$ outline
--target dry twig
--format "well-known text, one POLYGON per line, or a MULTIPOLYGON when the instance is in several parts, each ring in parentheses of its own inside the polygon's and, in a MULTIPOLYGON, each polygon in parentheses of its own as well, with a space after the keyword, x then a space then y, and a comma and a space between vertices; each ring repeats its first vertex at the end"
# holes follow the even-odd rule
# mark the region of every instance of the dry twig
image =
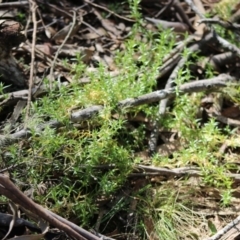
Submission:
POLYGON ((67 234, 75 239, 80 240, 84 240, 88 239, 95 240, 100 240, 99 238, 88 232, 84 230, 84 231, 81 232, 87 235, 83 237, 78 231, 74 230, 71 226, 73 225, 65 223, 70 223, 66 220, 61 222, 61 218, 57 217, 56 216, 56 215, 45 209, 41 206, 35 203, 29 198, 22 193, 7 177, 1 174, 0 175, 0 193, 10 199, 15 203, 20 205, 48 222, 52 225, 66 232, 67 234))
POLYGON ((33 28, 34 30, 32 36, 33 36, 31 54, 31 63, 30 72, 28 97, 26 114, 25 119, 25 128, 27 125, 28 117, 29 117, 31 101, 32 94, 32 89, 34 81, 33 79, 34 77, 34 73, 35 55, 36 35, 37 29, 37 25, 36 12, 37 6, 35 0, 30 0, 29 5, 30 3, 30 7, 32 14, 33 28))
POLYGON ((73 18, 71 28, 70 28, 68 33, 62 43, 59 47, 54 57, 50 71, 50 88, 52 91, 52 85, 54 78, 53 73, 56 62, 57 59, 60 52, 62 48, 69 38, 71 34, 72 33, 76 23, 76 13, 77 12, 73 11, 73 18))

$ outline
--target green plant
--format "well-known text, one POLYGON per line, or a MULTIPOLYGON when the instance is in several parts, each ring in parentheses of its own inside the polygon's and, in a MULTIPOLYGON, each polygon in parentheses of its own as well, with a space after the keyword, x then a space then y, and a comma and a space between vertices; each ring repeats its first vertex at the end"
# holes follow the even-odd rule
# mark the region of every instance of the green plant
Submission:
MULTIPOLYGON (((197 201, 194 197, 197 191, 188 176, 175 178, 176 182, 159 177, 148 182, 147 186, 141 187, 137 190, 131 191, 135 183, 129 176, 135 166, 145 160, 135 156, 136 151, 146 151, 146 146, 152 126, 151 122, 157 118, 159 108, 157 104, 145 105, 130 109, 119 109, 116 104, 121 100, 128 98, 135 98, 141 95, 151 92, 157 88, 156 80, 163 59, 174 47, 176 40, 175 34, 170 30, 154 33, 143 27, 143 21, 140 10, 140 0, 129 0, 131 15, 137 22, 132 28, 129 38, 124 42, 125 50, 114 52, 114 61, 119 74, 111 76, 106 65, 100 62, 96 72, 89 72, 80 55, 76 55, 76 61, 72 66, 73 81, 66 87, 55 88, 47 95, 34 101, 31 105, 28 127, 32 133, 31 140, 24 140, 9 147, 2 147, 8 157, 5 165, 18 164, 22 166, 12 172, 12 177, 18 182, 27 182, 23 189, 31 187, 35 189, 35 199, 58 213, 64 213, 66 217, 75 216, 83 226, 90 228, 96 223, 95 219, 101 208, 99 200, 107 200, 114 203, 103 217, 100 224, 106 229, 108 223, 120 213, 129 214, 130 202, 137 202, 133 212, 137 219, 134 226, 128 227, 142 239, 148 239, 151 231, 160 239, 196 239, 197 234, 193 230, 203 220, 201 214, 197 213, 197 201), (76 124, 71 123, 70 116, 72 111, 86 108, 93 105, 101 105, 105 108, 97 115, 87 121, 76 124), (62 127, 57 129, 47 127, 40 133, 36 130, 36 126, 52 119, 56 119, 62 123, 62 127), (129 122, 127 115, 130 111, 132 115, 142 114, 150 121, 136 124, 129 122), (78 83, 78 79, 83 75, 91 81, 84 86, 78 83), (129 192, 122 197, 119 192, 125 192, 126 187, 129 192), (147 225, 145 216, 151 224, 147 225), (138 37, 143 36, 144 41, 138 37)), ((230 148, 239 148, 239 137, 233 133, 230 127, 220 128, 218 122, 213 117, 202 123, 197 117, 202 98, 207 93, 182 94, 179 86, 193 79, 192 72, 189 67, 201 59, 198 53, 191 53, 187 48, 182 52, 182 57, 188 59, 185 64, 178 72, 175 82, 177 91, 175 99, 170 103, 169 112, 159 120, 160 128, 170 132, 174 131, 182 146, 169 157, 164 157, 158 154, 146 161, 151 164, 163 167, 175 168, 179 167, 194 166, 198 167, 200 176, 201 187, 217 188, 220 193, 220 206, 227 206, 231 203, 232 189, 232 181, 225 173, 234 169, 230 157, 225 159, 227 163, 222 165, 222 159, 219 153, 219 148, 223 142, 227 142, 230 148)), ((239 104, 239 87, 229 85, 224 95, 234 103, 239 104)), ((212 77, 216 75, 211 65, 207 64, 204 73, 206 77, 212 77)), ((11 128, 6 126, 5 133, 9 135, 11 128)), ((44 84, 49 85, 48 79, 44 79, 44 84)), ((3 92, 3 86, 0 85, 0 91, 3 92)))
POLYGON ((16 17, 16 21, 20 22, 23 26, 25 26, 27 18, 26 19, 26 15, 25 12, 22 12, 18 11, 16 17))
MULTIPOLYGON (((172 188, 168 188, 168 182, 166 185, 155 189, 153 188, 147 190, 148 196, 149 199, 143 198, 142 199, 145 204, 143 204, 142 214, 145 216, 146 222, 142 225, 144 226, 146 239, 152 238, 167 239, 194 239, 198 234, 196 230, 199 223, 203 221, 201 214, 193 210, 193 206, 190 200, 192 197, 190 191, 186 192, 180 192, 181 187, 179 187, 179 190, 173 190, 172 188), (148 204, 148 208, 146 208, 146 204, 148 204), (182 198, 187 200, 180 199, 182 198)), ((171 184, 169 181, 169 187, 171 184)))
POLYGON ((131 13, 132 17, 138 21, 141 21, 142 20, 141 15, 140 11, 139 13, 140 7, 139 8, 140 2, 140 0, 128 0, 131 11, 131 13))

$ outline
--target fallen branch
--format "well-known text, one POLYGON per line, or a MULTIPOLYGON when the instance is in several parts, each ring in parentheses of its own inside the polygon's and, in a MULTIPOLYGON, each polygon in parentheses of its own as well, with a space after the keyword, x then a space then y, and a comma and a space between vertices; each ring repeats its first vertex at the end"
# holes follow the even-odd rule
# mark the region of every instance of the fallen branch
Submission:
MULTIPOLYGON (((214 78, 206 80, 201 80, 183 84, 183 85, 176 89, 176 87, 157 91, 134 98, 123 100, 118 103, 119 108, 128 108, 145 104, 153 103, 170 96, 174 96, 176 94, 176 90, 182 93, 186 93, 197 92, 205 90, 214 89, 221 87, 226 87, 230 83, 235 81, 235 78, 228 75, 223 74, 214 78)), ((100 105, 92 106, 85 109, 81 110, 71 113, 70 119, 73 123, 77 123, 88 120, 98 113, 104 109, 104 107, 100 105)), ((0 136, 0 147, 10 145, 16 142, 20 139, 26 138, 31 136, 32 132, 28 129, 23 129, 19 131, 12 134, 0 136)), ((55 128, 62 126, 62 123, 57 120, 53 120, 51 121, 40 125, 35 128, 35 132, 40 132, 46 128, 46 127, 55 128)), ((27 99, 28 91, 26 90, 10 93, 10 100, 16 100, 27 99)), ((0 95, 0 100, 6 98, 6 95, 0 95)))
MULTIPOLYGON (((132 173, 128 176, 131 177, 135 177, 140 175, 143 176, 155 176, 180 177, 184 176, 195 177, 200 177, 202 176, 201 169, 197 167, 185 167, 172 169, 157 167, 153 166, 137 165, 135 167, 135 172, 132 173)), ((232 179, 235 183, 239 183, 240 181, 240 174, 226 173, 224 175, 232 179)))
POLYGON ((4 3, 0 3, 0 8, 7 8, 22 7, 27 7, 25 6, 29 5, 29 1, 18 1, 16 2, 10 2, 4 3))
POLYGON ((238 217, 228 224, 222 229, 219 231, 213 236, 209 238, 208 238, 204 240, 220 240, 235 239, 235 237, 239 235, 240 229, 240 216, 238 216, 238 217))
POLYGON ((2 174, 0 174, 0 193, 5 196, 11 200, 15 203, 20 205, 24 208, 27 209, 41 218, 48 222, 52 225, 65 232, 70 236, 74 238, 74 239, 81 240, 89 239, 94 240, 100 240, 99 238, 89 232, 79 230, 80 228, 78 227, 78 231, 74 230, 71 226, 72 226, 72 224, 66 220, 62 221, 62 218, 58 217, 56 217, 57 215, 50 212, 34 202, 20 191, 10 180, 10 179, 2 174), (86 235, 84 237, 79 233, 79 231, 86 235))
MULTIPOLYGON (((175 95, 177 90, 180 93, 187 93, 198 92, 206 90, 214 89, 222 87, 226 87, 230 82, 234 82, 236 80, 235 78, 225 74, 222 74, 212 79, 195 81, 188 83, 186 83, 179 87, 170 88, 168 89, 160 90, 133 98, 126 99, 119 102, 117 105, 118 108, 127 108, 139 106, 144 104, 148 104, 152 103, 157 102, 162 99, 164 99, 175 95)), ((91 107, 71 113, 71 122, 78 122, 86 119, 91 117, 99 112, 103 109, 103 106, 91 106, 91 107)))

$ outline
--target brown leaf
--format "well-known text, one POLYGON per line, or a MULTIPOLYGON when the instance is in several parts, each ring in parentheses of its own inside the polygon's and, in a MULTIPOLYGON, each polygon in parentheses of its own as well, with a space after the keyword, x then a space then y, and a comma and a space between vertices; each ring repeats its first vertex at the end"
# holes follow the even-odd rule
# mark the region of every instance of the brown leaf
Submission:
POLYGON ((120 37, 121 33, 121 32, 116 29, 116 24, 111 21, 112 20, 102 18, 101 14, 100 14, 95 8, 94 13, 100 21, 102 25, 106 30, 115 35, 115 37, 120 37))
MULTIPOLYGON (((59 53, 59 56, 74 56, 74 58, 77 54, 81 54, 79 55, 82 56, 82 59, 84 63, 88 63, 91 59, 94 53, 94 49, 93 47, 89 48, 83 47, 76 47, 73 45, 72 45, 67 44, 63 46, 59 53)), ((59 46, 54 46, 52 47, 54 51, 57 51, 58 47, 59 46)))
MULTIPOLYGON (((58 41, 60 40, 64 40, 67 35, 71 29, 72 25, 72 23, 69 24, 55 34, 52 38, 52 40, 58 41)), ((73 37, 78 31, 81 25, 82 24, 77 23, 74 27, 70 35, 70 37, 73 37)))
POLYGON ((107 34, 106 30, 102 28, 98 28, 97 30, 96 28, 96 32, 94 31, 93 31, 89 33, 87 33, 81 36, 82 39, 95 39, 99 38, 103 36, 106 36, 107 34))
POLYGON ((45 28, 45 33, 48 38, 51 39, 56 33, 55 29, 50 26, 45 28))
POLYGON ((163 144, 158 147, 157 148, 157 153, 161 155, 162 156, 168 156, 179 150, 183 147, 183 145, 178 138, 177 140, 171 141, 173 142, 168 142, 163 144))

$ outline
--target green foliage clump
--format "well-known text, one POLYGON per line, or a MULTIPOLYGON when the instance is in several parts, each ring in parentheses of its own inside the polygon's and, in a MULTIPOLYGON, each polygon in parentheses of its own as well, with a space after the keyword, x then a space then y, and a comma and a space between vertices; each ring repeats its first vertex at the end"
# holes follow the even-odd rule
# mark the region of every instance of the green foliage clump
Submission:
MULTIPOLYGON (((140 160, 134 156, 135 151, 146 150, 143 146, 147 141, 145 124, 140 124, 135 128, 130 128, 126 119, 127 109, 118 109, 117 104, 120 100, 137 97, 150 92, 157 88, 156 78, 164 56, 170 52, 174 46, 176 37, 169 29, 155 34, 143 27, 143 22, 139 8, 139 0, 129 0, 132 16, 137 22, 132 29, 130 37, 126 40, 123 51, 115 51, 115 65, 118 72, 114 77, 110 75, 106 66, 101 62, 96 72, 88 72, 87 67, 82 63, 80 55, 76 57, 77 63, 73 66, 74 80, 70 86, 57 88, 45 96, 33 102, 31 106, 28 126, 32 132, 32 139, 5 148, 9 158, 8 164, 19 164, 20 168, 13 172, 13 178, 18 182, 29 183, 21 189, 32 187, 35 191, 34 196, 36 200, 58 213, 64 213, 66 218, 76 216, 83 226, 92 227, 92 220, 99 210, 98 200, 109 199, 129 183, 129 175, 140 160), (74 124, 70 122, 70 113, 76 109, 83 109, 93 105, 103 105, 104 109, 96 116, 84 123, 74 124), (45 128, 40 135, 35 126, 53 119, 60 121, 64 125, 57 129, 45 128), (83 75, 91 81, 84 86, 80 85, 77 80, 83 75), (145 36, 143 42, 139 35, 145 36)), ((175 101, 170 105, 171 111, 160 119, 161 126, 168 130, 176 131, 181 142, 182 148, 172 154, 170 158, 157 155, 151 159, 154 165, 175 167, 196 166, 201 170, 202 185, 218 188, 221 195, 222 206, 226 206, 231 202, 232 182, 225 172, 232 169, 231 163, 223 165, 218 150, 222 143, 227 141, 230 147, 239 147, 239 140, 227 127, 223 130, 213 118, 203 123, 197 116, 201 100, 205 93, 187 94, 183 95, 179 90, 180 85, 191 80, 192 76, 188 66, 193 63, 189 60, 179 72, 175 81, 177 90, 175 101)), ((189 200, 193 195, 193 189, 187 188, 181 193, 185 197, 180 197, 180 190, 176 192, 174 184, 170 181, 156 186, 148 185, 135 192, 129 192, 129 198, 138 200, 140 204, 136 208, 135 213, 140 219, 135 229, 142 233, 143 239, 149 237, 149 229, 161 239, 179 239, 190 225, 196 227, 198 223, 194 219, 198 214, 193 211, 193 205, 189 200), (152 229, 148 228, 144 218, 151 216, 149 220, 154 225, 152 229)), ((129 211, 130 200, 120 196, 113 207, 104 216, 101 223, 106 223, 122 210, 129 211)), ((158 105, 148 106, 144 105, 130 110, 132 114, 143 113, 153 121, 158 111, 158 105)), ((230 91, 223 93, 234 102, 239 104, 239 89, 229 86, 230 91)), ((208 65, 205 73, 207 77, 212 77, 216 74, 208 65)), ((200 57, 195 53, 189 53, 186 48, 183 57, 190 55, 197 61, 200 57)), ((193 239, 194 233, 189 233, 193 239)))
MULTIPOLYGON (((71 86, 56 88, 47 95, 34 101, 31 106, 28 126, 32 132, 31 140, 23 143, 19 154, 17 145, 10 147, 6 150, 11 152, 9 164, 19 163, 26 167, 14 172, 14 178, 30 184, 25 188, 35 188, 35 199, 57 212, 64 213, 65 217, 75 215, 83 225, 90 227, 91 220, 97 212, 97 199, 102 198, 109 198, 125 185, 135 164, 134 151, 142 148, 145 135, 145 127, 141 125, 133 131, 127 130, 126 110, 116 108, 118 101, 131 97, 135 97, 152 91, 155 87, 158 68, 164 55, 171 49, 174 43, 174 35, 169 31, 156 37, 149 31, 141 27, 141 24, 136 24, 133 28, 131 36, 126 42, 124 52, 116 52, 115 60, 116 68, 120 71, 117 76, 112 77, 105 66, 100 63, 97 72, 88 72, 86 67, 77 55, 77 64, 72 67, 76 79, 71 86), (100 105, 104 105, 104 110, 97 116, 87 121, 85 127, 74 125, 70 122, 70 114, 75 108, 82 109, 92 105, 100 105), (36 126, 47 121, 56 119, 64 125, 56 130, 48 127, 41 133, 35 130, 36 126), (84 86, 78 84, 77 79, 83 74, 90 79, 90 83, 84 86), (148 44, 136 39, 136 34, 145 34, 148 44)), ((104 217, 104 222, 113 217, 120 208, 125 208, 129 202, 123 199, 118 201, 112 211, 104 217)), ((156 107, 142 106, 133 110, 132 114, 142 112, 152 116, 156 111, 156 107)))

